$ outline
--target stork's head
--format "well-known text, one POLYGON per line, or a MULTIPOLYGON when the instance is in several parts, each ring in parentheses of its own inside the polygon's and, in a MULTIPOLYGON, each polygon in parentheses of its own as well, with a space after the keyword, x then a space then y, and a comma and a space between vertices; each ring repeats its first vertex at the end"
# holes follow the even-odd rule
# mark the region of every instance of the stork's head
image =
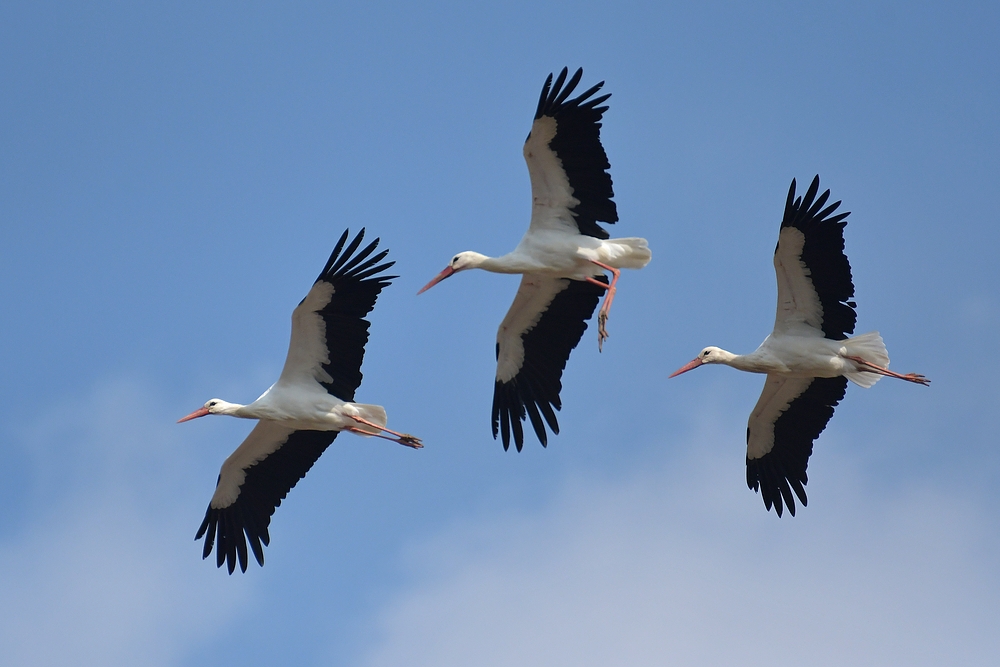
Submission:
POLYGON ((214 398, 206 402, 203 407, 180 419, 177 423, 180 423, 211 414, 233 414, 234 410, 242 406, 226 402, 220 399, 214 398))
POLYGON ((473 251, 465 251, 455 255, 449 263, 447 267, 436 276, 417 293, 419 294, 424 292, 443 280, 458 272, 468 269, 479 268, 488 257, 480 253, 473 251))
POLYGON ((710 346, 705 348, 691 361, 686 364, 669 376, 671 378, 691 370, 705 364, 725 363, 734 355, 722 349, 714 346, 710 346))

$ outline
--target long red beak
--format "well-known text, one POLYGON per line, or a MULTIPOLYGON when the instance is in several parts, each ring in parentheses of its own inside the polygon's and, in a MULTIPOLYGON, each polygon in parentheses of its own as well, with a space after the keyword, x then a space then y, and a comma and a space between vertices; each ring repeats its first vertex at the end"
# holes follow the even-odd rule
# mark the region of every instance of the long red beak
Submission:
POLYGON ((203 407, 180 419, 179 419, 177 423, 185 422, 190 420, 208 415, 210 412, 208 409, 203 407))
POLYGON ((456 271, 449 266, 442 271, 426 285, 422 289, 418 291, 418 295, 426 291, 435 285, 454 274, 456 271))
POLYGON ((669 376, 668 380, 669 379, 694 369, 704 364, 700 358, 696 358, 690 362, 686 364, 669 376))

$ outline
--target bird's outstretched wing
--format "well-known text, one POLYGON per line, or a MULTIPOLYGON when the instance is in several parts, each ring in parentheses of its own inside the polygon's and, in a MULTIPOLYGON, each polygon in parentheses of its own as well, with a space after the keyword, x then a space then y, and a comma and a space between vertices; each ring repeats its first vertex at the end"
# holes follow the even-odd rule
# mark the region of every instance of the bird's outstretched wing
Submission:
POLYGON ((796 184, 794 178, 789 191, 774 257, 778 289, 778 299, 775 332, 797 331, 800 335, 816 335, 840 341, 853 332, 856 322, 854 291, 849 261, 844 252, 843 232, 849 212, 833 215, 841 202, 836 202, 824 208, 831 192, 827 190, 817 197, 820 179, 816 175, 804 196, 795 198, 796 184))
POLYGON ((229 574, 233 574, 237 562, 244 573, 247 567, 247 543, 260 566, 264 563, 263 547, 269 544, 268 526, 272 515, 290 490, 308 471, 319 457, 338 435, 336 431, 293 430, 273 421, 261 420, 237 449, 225 461, 220 472, 216 489, 195 539, 205 538, 203 557, 207 558, 215 546, 218 568, 227 563, 229 574))
MULTIPOLYGON (((517 451, 523 447, 522 421, 528 417, 542 446, 548 445, 543 418, 555 435, 560 431, 554 410, 561 410, 561 376, 571 352, 578 344, 597 305, 605 290, 588 282, 556 278, 539 274, 525 274, 513 303, 499 328, 497 336, 497 370, 492 411, 492 429, 494 438, 501 434, 504 450, 508 449, 512 433, 517 451)), ((608 282, 602 275, 596 280, 608 282)))
POLYGON ((523 149, 530 176, 533 202, 531 228, 570 228, 584 235, 607 240, 610 234, 596 222, 615 223, 618 219, 608 158, 600 140, 601 118, 608 107, 600 105, 609 98, 609 93, 589 100, 605 83, 600 82, 575 98, 567 99, 577 86, 582 76, 582 69, 578 69, 570 80, 566 81, 568 70, 564 68, 554 82, 550 73, 542 89, 532 128, 523 149))
POLYGON ((762 393, 749 419, 747 433, 747 483, 749 488, 760 492, 766 508, 770 510, 773 505, 778 516, 782 516, 783 506, 787 506, 790 515, 795 516, 794 494, 805 507, 808 499, 804 488, 808 479, 806 471, 814 441, 825 428, 833 414, 835 407, 845 395, 847 383, 846 377, 822 378, 793 378, 768 374, 762 393))
POLYGON ((315 380, 341 401, 353 401, 355 392, 362 380, 361 366, 368 337, 369 322, 364 318, 373 308, 379 293, 396 276, 376 275, 395 264, 391 262, 379 264, 387 254, 386 249, 372 256, 379 238, 356 253, 364 237, 363 228, 345 249, 349 231, 345 231, 310 291, 293 312, 291 338, 286 361, 277 385, 301 385, 315 380))

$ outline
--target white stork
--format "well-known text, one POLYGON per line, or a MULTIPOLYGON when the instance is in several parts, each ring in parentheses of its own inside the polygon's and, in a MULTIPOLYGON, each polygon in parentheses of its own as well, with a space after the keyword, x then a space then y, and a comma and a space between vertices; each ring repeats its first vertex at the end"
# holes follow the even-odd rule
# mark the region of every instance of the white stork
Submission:
POLYGON ((602 294, 605 300, 599 314, 599 348, 607 337, 605 325, 621 268, 643 268, 652 258, 645 238, 612 238, 597 222, 615 223, 618 219, 607 155, 600 141, 601 119, 608 106, 598 106, 609 98, 608 94, 590 99, 604 85, 602 81, 573 99, 568 99, 583 75, 579 68, 567 83, 568 70, 564 68, 554 82, 551 73, 546 79, 523 152, 529 171, 532 193, 532 214, 529 228, 513 252, 496 258, 469 251, 458 253, 442 272, 421 289, 419 294, 459 271, 477 268, 497 273, 523 274, 514 302, 498 329, 496 348, 497 366, 492 413, 492 431, 495 439, 499 429, 505 451, 509 446, 512 431, 518 452, 523 446, 522 422, 528 417, 543 447, 548 443, 543 418, 555 435, 560 431, 554 410, 560 410, 561 376, 571 351, 577 346, 602 294), (611 272, 610 284, 602 271, 611 272))
POLYGON ((930 381, 920 374, 899 374, 888 370, 889 356, 878 331, 851 337, 856 323, 853 282, 849 262, 844 252, 843 232, 849 212, 832 215, 842 202, 838 201, 824 208, 830 194, 829 189, 817 198, 819 180, 817 175, 803 197, 795 198, 796 180, 791 182, 774 257, 778 291, 777 313, 773 332, 751 354, 737 355, 716 347, 705 347, 694 360, 677 370, 671 378, 705 364, 724 364, 744 371, 767 374, 763 391, 750 417, 747 432, 747 487, 760 492, 767 510, 773 507, 780 518, 784 503, 793 517, 796 510, 792 491, 806 507, 807 465, 814 441, 824 429, 845 394, 848 380, 868 389, 884 375, 928 386, 930 381))
POLYGON ((223 463, 215 491, 195 539, 205 538, 203 559, 210 554, 217 539, 217 567, 226 562, 231 575, 238 559, 242 572, 247 570, 247 539, 258 563, 263 566, 263 545, 269 545, 268 525, 276 508, 341 431, 385 438, 412 448, 423 447, 418 438, 386 429, 386 411, 380 406, 351 402, 362 379, 361 368, 370 324, 364 318, 373 308, 380 291, 396 276, 376 275, 392 266, 394 262, 379 263, 389 251, 373 255, 378 239, 354 255, 364 236, 364 228, 344 250, 349 234, 345 231, 310 291, 293 312, 291 338, 287 357, 279 379, 252 404, 240 405, 213 398, 179 423, 214 413, 260 420, 244 441, 223 463))

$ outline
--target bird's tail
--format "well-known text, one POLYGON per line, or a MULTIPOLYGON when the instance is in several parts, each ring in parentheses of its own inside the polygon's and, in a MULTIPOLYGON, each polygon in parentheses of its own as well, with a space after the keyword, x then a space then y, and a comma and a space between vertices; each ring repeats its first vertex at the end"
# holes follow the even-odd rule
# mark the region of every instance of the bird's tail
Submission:
MULTIPOLYGON (((882 338, 877 331, 873 331, 846 339, 842 341, 849 355, 859 357, 876 365, 887 368, 889 364, 889 358, 887 350, 882 338)), ((862 387, 868 388, 875 384, 882 376, 876 373, 858 371, 844 374, 847 378, 862 387)))
MULTIPOLYGON (((381 406, 369 404, 352 403, 351 405, 357 410, 357 416, 382 427, 386 426, 387 420, 386 410, 381 406)), ((372 435, 380 433, 380 431, 370 426, 358 422, 354 427, 365 434, 372 435)))
POLYGON ((609 239, 603 243, 607 244, 614 244, 621 247, 619 249, 620 254, 616 259, 616 266, 620 268, 640 269, 646 266, 651 259, 651 252, 648 247, 647 240, 643 238, 634 237, 609 239))

